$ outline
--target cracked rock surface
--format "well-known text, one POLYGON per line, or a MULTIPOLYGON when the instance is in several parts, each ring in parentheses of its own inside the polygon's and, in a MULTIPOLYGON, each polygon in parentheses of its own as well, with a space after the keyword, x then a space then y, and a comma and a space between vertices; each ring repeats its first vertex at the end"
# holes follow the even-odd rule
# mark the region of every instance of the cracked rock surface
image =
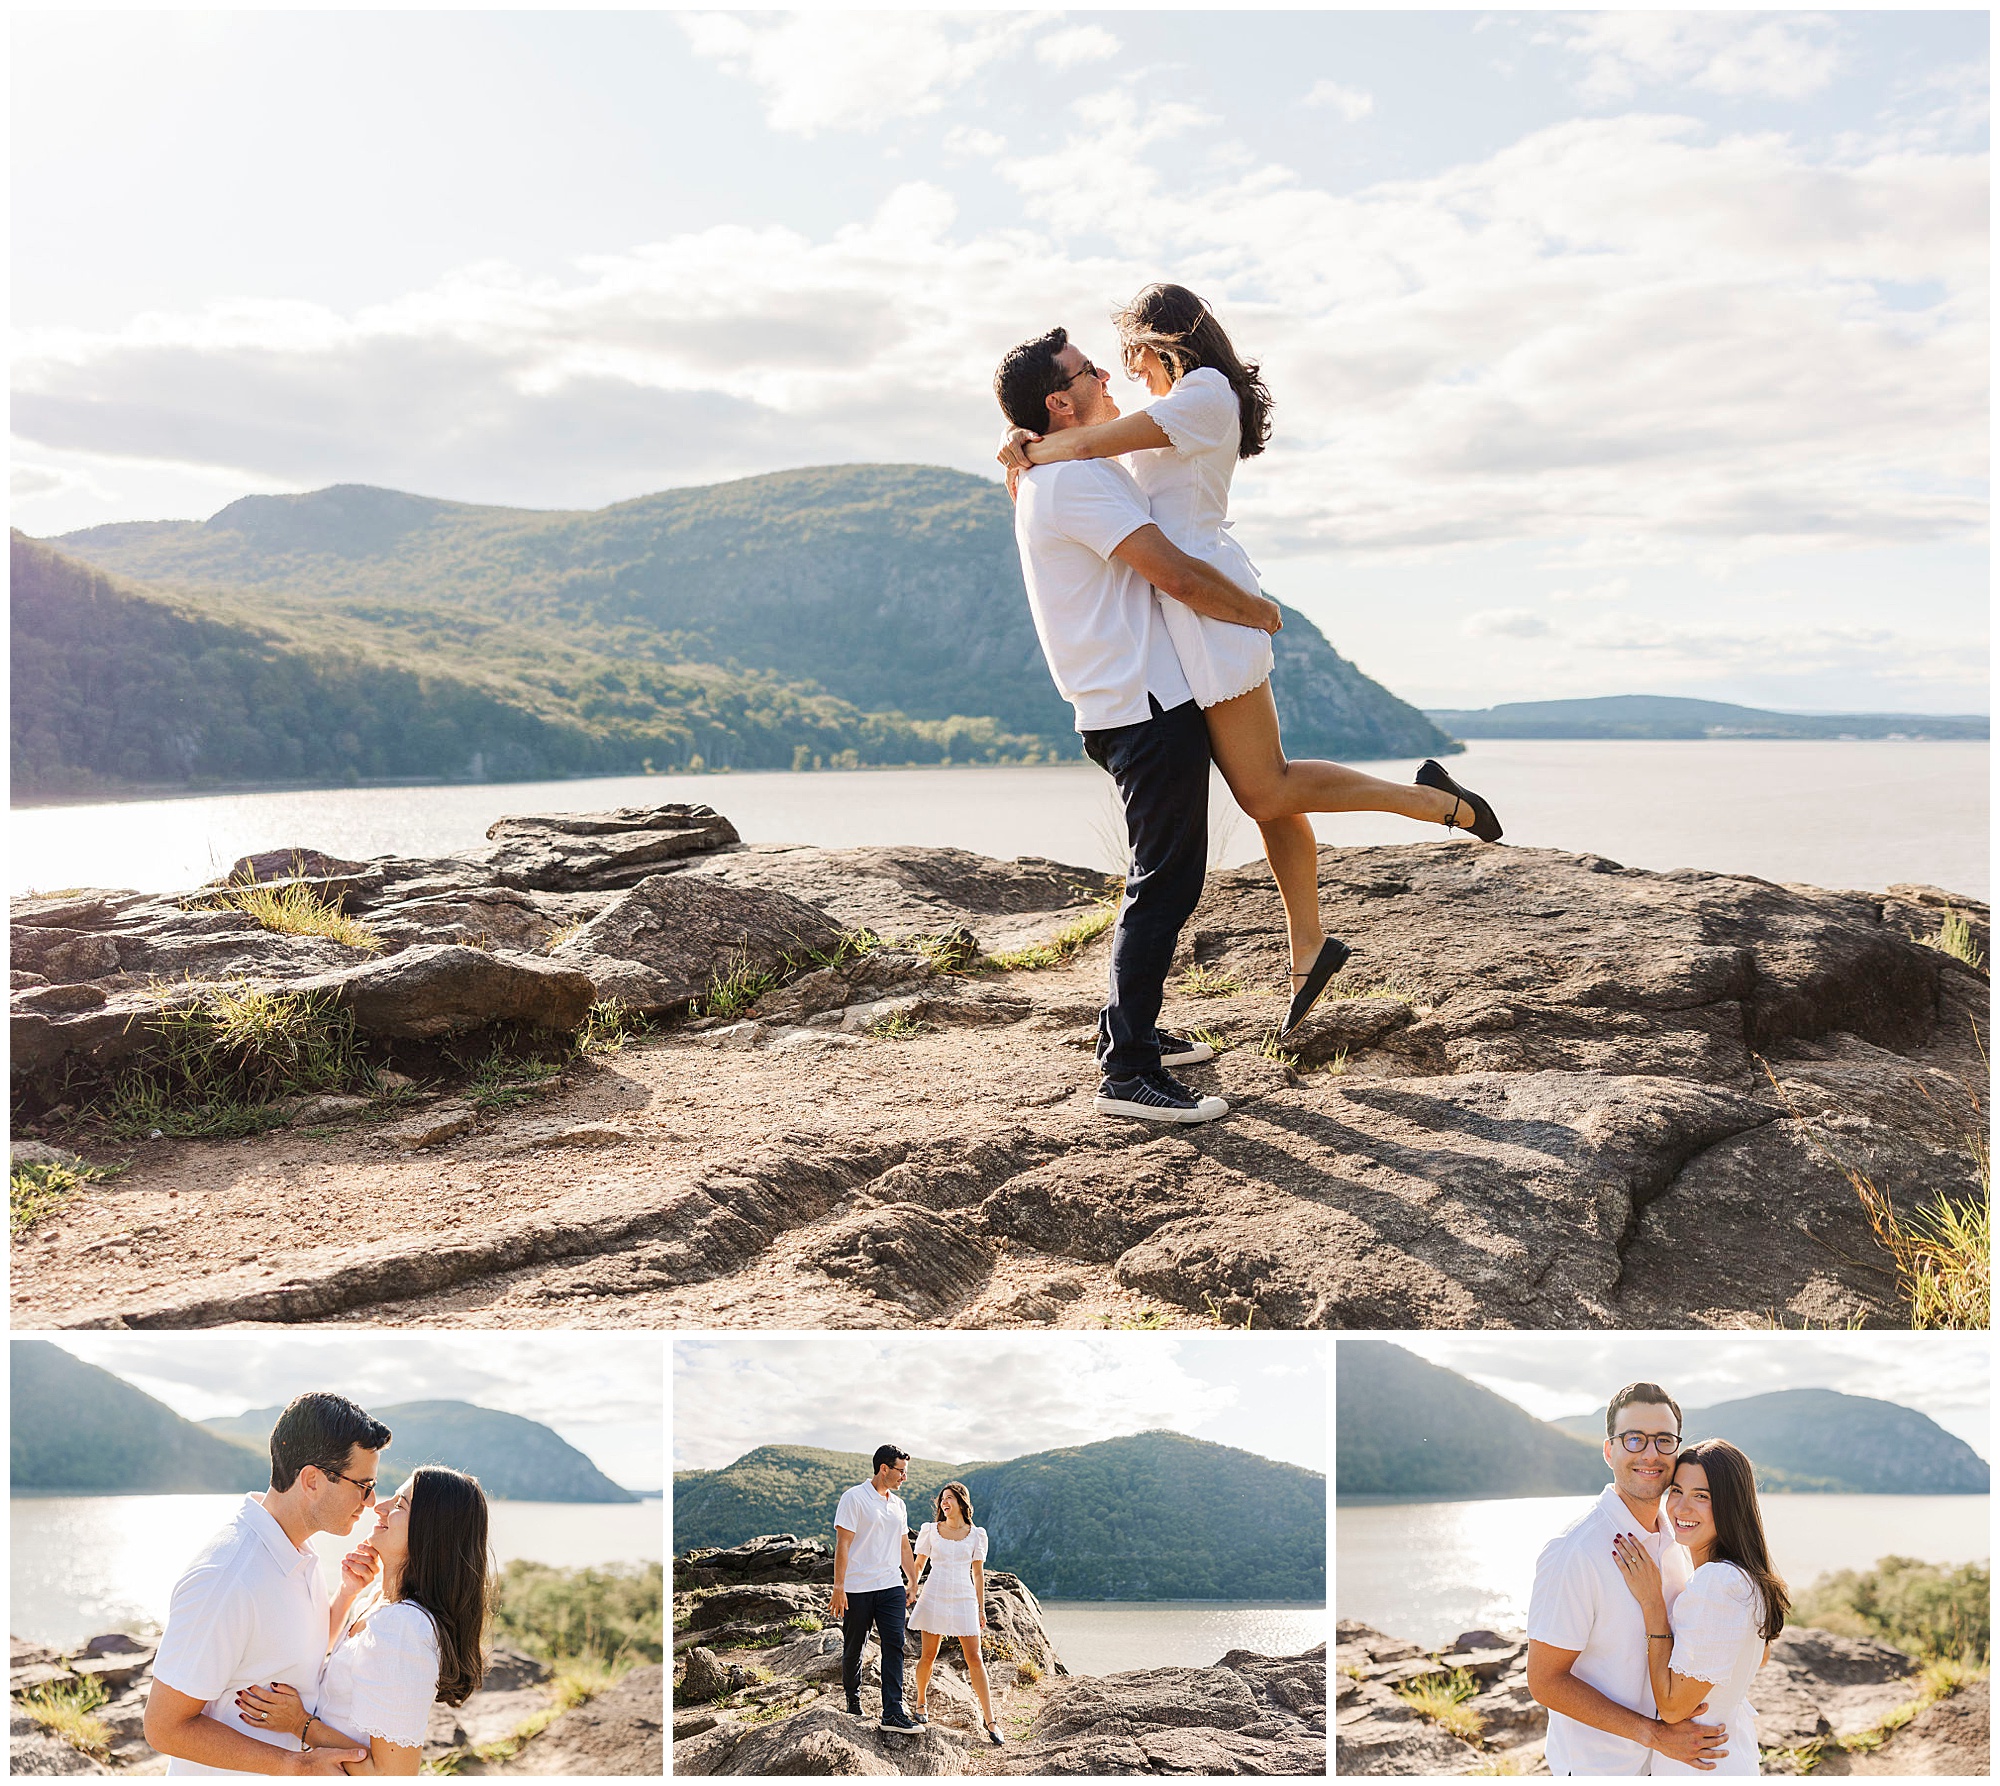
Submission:
MULTIPOLYGON (((673 1024, 501 1103, 467 1103, 449 1083, 419 1085, 415 1106, 235 1141, 107 1143, 80 1121, 42 1122, 35 1138, 133 1165, 36 1228, 13 1254, 14 1319, 36 1325, 352 1321, 447 1325, 844 1327, 1169 1325, 1338 1328, 1768 1326, 1772 1321, 1907 1326, 1910 1311, 1854 1187, 1862 1175, 1906 1212, 1937 1195, 1980 1198, 1987 977, 1921 941, 1955 910, 1987 949, 1987 908, 1928 888, 1844 893, 1713 874, 1628 871, 1594 856, 1447 842, 1320 851, 1326 920, 1355 956, 1279 1057, 1263 1051, 1285 1006, 1284 922, 1262 866, 1212 874, 1170 980, 1164 1024, 1211 1033, 1223 1052, 1181 1076, 1233 1104, 1222 1123, 1169 1131, 1097 1117, 1091 1047, 1109 939, 1042 970, 969 969, 962 949, 881 949, 811 971, 728 1019, 673 1024)), ((798 902, 837 928, 936 938, 967 927, 988 951, 1024 934, 1043 941, 1093 907, 1083 872, 934 851, 772 849, 711 851, 666 875, 798 902)), ((45 966, 78 937, 111 938, 135 896, 88 893, 29 916, 45 966)), ((607 905, 661 884, 643 875, 634 888, 520 897, 607 905)))

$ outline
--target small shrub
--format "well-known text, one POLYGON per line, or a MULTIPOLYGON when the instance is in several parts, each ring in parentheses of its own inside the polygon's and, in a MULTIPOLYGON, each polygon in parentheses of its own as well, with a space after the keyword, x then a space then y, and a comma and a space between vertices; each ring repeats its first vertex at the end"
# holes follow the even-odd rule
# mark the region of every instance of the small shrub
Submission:
POLYGON ((269 931, 282 934, 320 936, 366 953, 380 953, 384 946, 380 937, 363 923, 344 914, 339 901, 318 892, 301 880, 267 885, 254 883, 222 889, 200 909, 241 911, 269 931))
POLYGON ((1023 1659, 1015 1663, 1017 1679, 1023 1683, 1032 1685, 1042 1679, 1042 1670, 1032 1659, 1023 1659))
POLYGON ((1866 1571, 1843 1570, 1822 1576, 1796 1598, 1787 1622, 1802 1626, 1818 1625, 1844 1635, 1876 1638, 1929 1661, 1972 1666, 1985 1663, 1989 1653, 1991 1573, 1989 1565, 1967 1564, 1952 1569, 1906 1557, 1888 1556, 1866 1571))
POLYGON ((1392 1691, 1417 1713, 1470 1744, 1481 1742, 1484 1731, 1484 1718, 1465 1704, 1477 1693, 1477 1684, 1466 1669, 1457 1669, 1448 1674, 1427 1675, 1396 1686, 1392 1691))
POLYGON ((107 1754, 111 1733, 105 1722, 91 1714, 107 1703, 108 1695, 102 1683, 93 1678, 72 1682, 55 1682, 24 1694, 18 1702, 20 1711, 71 1747, 100 1759, 107 1754))

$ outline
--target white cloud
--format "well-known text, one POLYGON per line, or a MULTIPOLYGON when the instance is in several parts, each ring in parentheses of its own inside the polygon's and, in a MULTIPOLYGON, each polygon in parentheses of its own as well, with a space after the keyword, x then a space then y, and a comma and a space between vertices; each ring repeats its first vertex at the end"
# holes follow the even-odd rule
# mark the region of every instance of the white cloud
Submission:
POLYGON ((1306 95, 1303 103, 1309 106, 1328 106, 1336 110, 1348 123, 1357 122, 1371 114, 1374 108, 1374 97, 1367 92, 1342 86, 1329 79, 1320 79, 1306 95))
POLYGON ((929 115, 991 62, 1019 51, 1039 23, 1036 15, 809 12, 753 15, 698 13, 678 15, 681 26, 695 52, 715 61, 725 72, 749 79, 764 95, 767 122, 776 130, 808 137, 826 130, 873 131, 889 120, 929 115))
POLYGON ((1059 71, 1118 55, 1122 47, 1118 37, 1097 25, 1082 25, 1061 30, 1038 40, 1035 45, 1036 58, 1059 71))
POLYGON ((1688 12, 1606 12, 1584 16, 1558 42, 1588 63, 1579 85, 1585 97, 1602 103, 1629 98, 1643 87, 1682 84, 1727 97, 1765 97, 1798 101, 1826 88, 1842 63, 1838 25, 1828 16, 1811 14, 1765 15, 1688 12))
POLYGON ((1477 611, 1466 617, 1461 626, 1461 631, 1467 638, 1500 637, 1530 639, 1551 636, 1553 629, 1547 620, 1528 609, 1509 608, 1477 611))
POLYGON ((1061 146, 998 165, 1020 193, 1032 227, 966 230, 938 184, 904 185, 871 218, 816 239, 794 229, 725 225, 594 258, 550 279, 483 264, 365 310, 245 301, 100 331, 31 332, 17 345, 14 417, 32 463, 126 458, 213 468, 304 486, 351 478, 470 499, 551 506, 599 504, 671 485, 832 460, 930 460, 991 474, 991 369, 1007 345, 1060 320, 1105 360, 1109 306, 1163 273, 1207 295, 1278 394, 1273 450, 1244 468, 1233 503, 1241 537, 1276 557, 1334 550, 1379 561, 1454 553, 1512 540, 1603 568, 1982 539, 1986 525, 1986 158, 1902 149, 1828 163, 1774 133, 1706 141, 1692 120, 1644 116, 1564 122, 1437 175, 1334 194, 1255 158, 1202 175, 1163 171, 1214 119, 1119 85, 1078 102, 1061 146), (1892 309, 1884 283, 1920 301, 1892 309))
POLYGON ((1006 139, 993 132, 960 124, 947 129, 941 145, 947 156, 956 159, 995 160, 1007 152, 1006 139))
POLYGON ((1630 592, 1629 578, 1617 577, 1579 589, 1563 588, 1551 590, 1549 600, 1561 603, 1598 603, 1623 600, 1630 592))
POLYGON ((1192 1432, 1232 1404, 1236 1391, 1185 1369, 1174 1340, 1137 1348, 1115 1337, 974 1335, 870 1336, 828 1334, 794 1340, 674 1341, 674 1467, 718 1469, 759 1445, 788 1443, 867 1452, 888 1441, 935 1462, 991 1461, 1153 1429, 1192 1432))

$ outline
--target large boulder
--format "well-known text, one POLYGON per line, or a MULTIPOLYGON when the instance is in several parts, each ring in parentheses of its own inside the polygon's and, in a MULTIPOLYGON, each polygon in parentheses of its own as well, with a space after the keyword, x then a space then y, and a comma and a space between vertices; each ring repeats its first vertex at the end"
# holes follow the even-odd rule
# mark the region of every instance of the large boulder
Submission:
POLYGON ((655 874, 623 894, 552 952, 551 961, 589 975, 600 997, 644 1014, 680 1011, 707 995, 716 978, 738 971, 761 976, 780 975, 839 944, 841 931, 824 913, 782 891, 735 886, 684 874, 655 874))
POLYGON ((738 843, 736 827, 706 805, 666 804, 648 808, 623 808, 608 812, 511 816, 496 821, 485 834, 495 843, 486 864, 504 885, 522 889, 553 891, 633 887, 668 864, 738 843))
POLYGON ((726 1724, 675 1742, 673 1761, 674 1776, 750 1775, 788 1777, 839 1775, 954 1775, 966 1772, 964 1747, 931 1727, 909 1734, 884 1732, 877 1725, 852 1718, 830 1706, 817 1705, 782 1721, 754 1726, 726 1724))
POLYGON ((362 1034, 387 1039, 438 1040, 498 1023, 512 1023, 558 1032, 573 1031, 583 1020, 597 994, 590 977, 571 965, 515 952, 446 944, 423 944, 374 961, 301 981, 286 990, 328 992, 336 1006, 351 1011, 362 1034))
POLYGON ((674 1582, 677 1593, 696 1588, 782 1582, 831 1585, 833 1575, 833 1554, 830 1546, 818 1539, 801 1540, 792 1533, 762 1535, 732 1547, 694 1553, 675 1559, 674 1582))

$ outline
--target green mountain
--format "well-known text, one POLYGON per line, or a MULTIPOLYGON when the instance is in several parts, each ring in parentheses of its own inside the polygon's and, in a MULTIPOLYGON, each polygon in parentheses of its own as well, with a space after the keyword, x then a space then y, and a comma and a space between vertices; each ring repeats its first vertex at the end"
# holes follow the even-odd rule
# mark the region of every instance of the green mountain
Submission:
POLYGON ((1597 698, 1508 703, 1481 710, 1427 710, 1427 717, 1460 738, 1579 739, 1987 739, 1991 721, 1984 715, 1856 714, 1797 714, 1756 709, 1727 703, 1663 696, 1628 695, 1597 698))
POLYGON ((13 1340, 10 1349, 10 1482, 12 1491, 176 1494, 259 1490, 269 1486, 268 1458, 260 1451, 215 1435, 110 1373, 42 1340, 13 1340))
MULTIPOLYGON (((394 1439, 383 1455, 384 1484, 403 1481, 418 1464, 437 1463, 474 1475, 494 1499, 554 1502, 635 1502, 641 1498, 607 1479, 585 1456, 545 1425, 511 1414, 458 1401, 441 1400, 369 1408, 391 1430, 394 1439)), ((212 1432, 264 1447, 281 1408, 273 1407, 204 1423, 212 1432)))
MULTIPOLYGON (((1070 713, 1050 682, 1026 607, 1006 494, 997 482, 929 466, 822 467, 656 494, 596 511, 526 511, 447 502, 362 486, 239 500, 207 521, 116 524, 62 536, 60 554, 148 586, 144 597, 185 622, 223 626, 229 639, 175 637, 174 676, 232 697, 231 715, 261 730, 265 681, 284 695, 317 675, 361 704, 387 673, 436 686, 407 713, 391 699, 381 725, 315 729, 294 698, 277 705, 275 768, 241 768, 258 757, 248 740, 212 740, 207 709, 146 673, 121 633, 65 626, 59 596, 16 597, 17 690, 51 680, 60 694, 36 702, 43 733, 24 766, 41 781, 132 773, 62 752, 79 741, 50 721, 134 674, 169 734, 165 748, 132 746, 162 779, 256 774, 399 776, 519 776, 688 766, 804 767, 851 750, 857 762, 1020 761, 1079 755, 1070 713), (207 662, 212 650, 251 654, 257 665, 207 662), (449 725, 424 726, 432 700, 445 703, 449 725)), ((1288 609, 1274 689, 1294 755, 1409 756, 1456 748, 1434 725, 1340 658, 1302 615, 1288 609)))
POLYGON ((1336 1349, 1336 1484, 1340 1497, 1388 1495, 1444 1499, 1470 1499, 1594 1493, 1611 1480, 1599 1447, 1533 1417, 1512 1403, 1449 1370, 1428 1363, 1400 1347, 1381 1341, 1341 1340, 1336 1349))
MULTIPOLYGON (((1320 1601, 1325 1594, 1325 1479, 1313 1472, 1169 1432, 1151 1432, 992 1463, 944 1464, 913 1458, 903 1494, 914 1526, 926 1520, 937 1488, 950 1479, 965 1481, 989 1536, 991 1564, 1019 1573, 1039 1596, 1084 1599, 1229 1598, 1320 1601)), ((730 1545, 773 1530, 830 1537, 839 1494, 871 1474, 868 1456, 789 1446, 759 1447, 722 1470, 675 1473, 674 1530, 677 1549, 730 1545)))
MULTIPOLYGON (((1689 1440, 1719 1436, 1738 1446, 1752 1461, 1766 1491, 1896 1494, 1989 1494, 1990 1468, 1969 1445, 1917 1410, 1885 1401, 1808 1387, 1778 1391, 1704 1408, 1684 1409, 1683 1430, 1689 1440)), ((1602 1435, 1603 1411, 1565 1418, 1556 1423, 1572 1433, 1602 1435)))

